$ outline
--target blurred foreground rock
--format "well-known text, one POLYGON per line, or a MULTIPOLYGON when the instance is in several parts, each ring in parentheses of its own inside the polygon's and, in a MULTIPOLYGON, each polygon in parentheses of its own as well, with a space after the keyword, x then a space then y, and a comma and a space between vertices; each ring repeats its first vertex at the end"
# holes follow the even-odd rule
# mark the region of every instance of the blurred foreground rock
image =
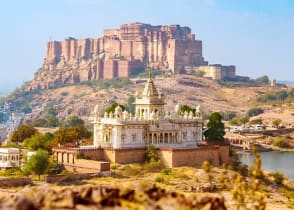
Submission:
POLYGON ((150 210, 157 209, 180 209, 221 210, 225 210, 224 199, 220 197, 202 196, 197 198, 194 194, 189 196, 174 192, 170 192, 156 186, 151 186, 141 191, 132 189, 122 189, 99 186, 92 186, 90 187, 66 188, 59 190, 55 190, 51 188, 32 188, 24 191, 9 195, 0 195, 0 209, 13 210, 56 209, 79 209, 77 210, 92 209, 94 210, 99 209, 146 209, 150 210))

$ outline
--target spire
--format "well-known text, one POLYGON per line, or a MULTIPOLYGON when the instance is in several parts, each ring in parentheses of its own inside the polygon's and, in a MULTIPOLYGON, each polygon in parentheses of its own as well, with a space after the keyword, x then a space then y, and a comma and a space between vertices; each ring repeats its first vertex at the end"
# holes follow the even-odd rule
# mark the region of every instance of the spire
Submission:
POLYGON ((152 79, 152 74, 151 69, 148 61, 147 63, 148 75, 148 79, 145 87, 142 93, 142 96, 153 97, 158 97, 159 95, 157 90, 152 79))
POLYGON ((151 69, 149 65, 149 63, 147 64, 148 66, 147 65, 148 72, 149 80, 152 80, 152 74, 151 69))

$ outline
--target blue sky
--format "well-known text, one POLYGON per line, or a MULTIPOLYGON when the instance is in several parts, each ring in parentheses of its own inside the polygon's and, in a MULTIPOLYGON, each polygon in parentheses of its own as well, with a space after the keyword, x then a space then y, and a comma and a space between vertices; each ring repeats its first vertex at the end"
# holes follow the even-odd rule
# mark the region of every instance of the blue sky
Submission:
POLYGON ((0 93, 20 85, 24 82, 30 80, 41 65, 45 54, 45 47, 48 40, 62 40, 70 36, 77 38, 96 38, 101 36, 103 29, 108 28, 118 28, 121 24, 135 22, 151 23, 155 25, 162 24, 179 24, 183 26, 189 26, 196 35, 196 38, 203 41, 203 52, 205 59, 212 63, 230 64, 236 65, 238 75, 248 75, 254 78, 263 75, 267 75, 271 78, 281 80, 294 80, 292 76, 294 60, 294 1, 290 0, 163 0, 159 1, 151 0, 146 1, 128 0, 30 0, 22 1, 10 0, 0 2, 0 24, 1 28, 0 39, 0 93))

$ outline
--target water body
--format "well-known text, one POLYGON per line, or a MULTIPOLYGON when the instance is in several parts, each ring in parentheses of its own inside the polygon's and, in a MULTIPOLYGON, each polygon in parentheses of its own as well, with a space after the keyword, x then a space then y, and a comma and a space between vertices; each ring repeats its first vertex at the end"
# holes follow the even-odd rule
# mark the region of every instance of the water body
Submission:
MULTIPOLYGON (((294 152, 283 152, 273 151, 271 152, 262 152, 260 153, 262 161, 262 169, 271 172, 280 172, 287 176, 289 178, 293 180, 294 180, 294 152)), ((242 153, 241 155, 241 159, 242 163, 249 165, 252 165, 254 157, 255 156, 251 153, 242 153)))

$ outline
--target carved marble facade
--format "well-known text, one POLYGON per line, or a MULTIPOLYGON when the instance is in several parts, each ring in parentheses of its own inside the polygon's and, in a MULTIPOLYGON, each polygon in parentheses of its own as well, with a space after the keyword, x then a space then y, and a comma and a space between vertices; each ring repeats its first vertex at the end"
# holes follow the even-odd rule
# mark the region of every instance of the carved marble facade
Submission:
POLYGON ((114 113, 105 113, 103 117, 99 117, 99 109, 98 105, 95 107, 93 119, 94 129, 94 147, 110 147, 115 149, 130 148, 136 148, 145 147, 149 144, 153 144, 155 147, 168 148, 178 148, 195 147, 202 142, 202 129, 203 123, 199 107, 195 113, 181 112, 178 104, 173 112, 164 112, 164 95, 158 93, 151 76, 150 76, 144 89, 141 94, 135 93, 136 101, 135 100, 136 109, 135 116, 117 106, 114 113))

